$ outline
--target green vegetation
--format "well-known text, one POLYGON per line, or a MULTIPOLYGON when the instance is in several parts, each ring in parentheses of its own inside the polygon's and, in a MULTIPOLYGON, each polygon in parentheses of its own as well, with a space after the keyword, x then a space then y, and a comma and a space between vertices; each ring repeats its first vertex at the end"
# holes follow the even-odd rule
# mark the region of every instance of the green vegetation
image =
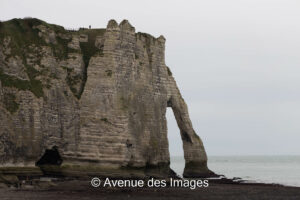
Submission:
MULTIPOLYGON (((76 98, 80 99, 82 93, 87 79, 87 70, 91 57, 97 54, 103 55, 103 51, 95 46, 95 42, 96 38, 98 35, 102 35, 105 33, 105 29, 81 29, 75 34, 85 34, 89 37, 87 42, 80 42, 80 44, 81 52, 83 56, 83 60, 85 68, 84 71, 83 76, 77 75, 73 75, 72 73, 73 71, 63 66, 61 67, 66 70, 67 70, 67 85, 68 83, 70 89, 76 98), (80 87, 80 91, 77 91, 77 90, 74 86, 78 85, 79 82, 82 82, 83 85, 80 87)), ((76 50, 69 51, 71 50, 69 48, 65 48, 63 51, 64 52, 68 55, 68 53, 76 52, 76 50)), ((61 38, 60 43, 64 43, 63 47, 64 46, 67 47, 68 41, 62 39, 61 38)), ((112 75, 112 72, 107 72, 107 75, 110 76, 112 75)))
POLYGON ((49 77, 53 79, 58 79, 58 78, 57 74, 53 73, 50 73, 49 77))
POLYGON ((68 93, 65 89, 63 92, 65 95, 66 96, 68 96, 68 93))
POLYGON ((4 98, 3 102, 5 106, 6 109, 11 113, 13 113, 17 111, 19 107, 19 105, 20 104, 16 103, 15 99, 16 101, 16 96, 14 94, 10 93, 6 94, 4 94, 4 98))
MULTIPOLYGON (((34 28, 34 26, 43 25, 50 28, 55 31, 64 31, 63 27, 58 26, 49 24, 40 20, 34 18, 30 19, 13 19, 9 21, 3 22, 0 25, 0 41, 2 42, 7 35, 11 38, 10 45, 11 52, 10 55, 11 57, 18 56, 22 59, 27 74, 30 80, 21 80, 9 75, 4 74, 3 71, 0 71, 0 76, 2 84, 7 87, 14 87, 20 90, 28 90, 32 92, 35 96, 39 97, 43 97, 43 86, 41 81, 36 79, 37 76, 42 75, 40 72, 27 64, 26 59, 28 57, 28 53, 32 53, 31 47, 34 46, 38 47, 47 45, 45 41, 38 35, 38 29, 34 28)), ((55 46, 51 44, 52 49, 57 49, 53 52, 60 50, 59 47, 63 47, 66 43, 55 46)), ((36 64, 40 64, 40 60, 38 60, 36 64)), ((34 52, 36 55, 40 52, 34 52)), ((58 52, 55 54, 60 55, 58 52)))
POLYGON ((12 76, 10 76, 6 74, 3 73, 2 69, 0 69, 0 79, 3 86, 10 87, 14 87, 20 90, 29 90, 30 86, 29 81, 25 80, 18 79, 12 76))
MULTIPOLYGON (((0 37, 2 38, 6 36, 9 36, 13 38, 12 42, 21 48, 23 47, 27 47, 32 44, 43 45, 47 45, 47 43, 38 35, 39 31, 36 27, 37 26, 42 25, 49 29, 53 30, 56 33, 66 33, 65 29, 61 26, 50 24, 47 23, 41 20, 34 18, 29 18, 27 19, 14 19, 4 22, 3 21, 0 25, 0 37)), ((59 46, 60 45, 64 47, 68 47, 66 42, 72 40, 70 39, 62 39, 58 37, 55 39, 59 40, 57 41, 59 46)))
POLYGON ((14 87, 18 89, 19 90, 28 90, 32 92, 38 98, 43 96, 43 88, 42 84, 40 80, 36 80, 33 78, 35 73, 34 74, 34 70, 32 73, 29 81, 27 80, 22 80, 17 78, 3 73, 2 69, 0 69, 0 79, 3 86, 10 87, 14 87))
MULTIPOLYGON (((5 37, 9 36, 11 39, 9 46, 11 50, 10 57, 12 57, 19 56, 22 60, 25 67, 25 70, 30 80, 29 81, 21 80, 11 76, 4 74, 1 70, 0 75, 1 81, 4 86, 10 87, 14 87, 20 90, 29 90, 38 97, 43 97, 43 85, 41 81, 36 79, 38 75, 39 76, 47 76, 48 72, 47 69, 44 69, 40 72, 31 66, 26 62, 26 58, 28 58, 29 53, 32 53, 39 58, 34 64, 37 64, 41 66, 40 61, 43 55, 40 55, 39 48, 42 46, 50 46, 55 57, 60 60, 67 59, 69 53, 79 52, 80 51, 68 48, 68 44, 72 39, 63 39, 59 37, 56 37, 57 43, 58 44, 46 43, 43 38, 38 35, 39 32, 40 31, 33 26, 43 25, 48 28, 58 33, 65 33, 64 28, 60 26, 49 24, 43 21, 34 18, 30 19, 15 19, 8 21, 0 23, 0 41, 3 41, 5 37), (38 49, 34 49, 35 46, 38 49)), ((78 77, 72 78, 72 80, 69 76, 68 83, 73 84, 78 82, 78 77)), ((56 74, 49 74, 49 78, 57 78, 56 74)), ((50 84, 46 84, 45 87, 50 88, 50 84)), ((70 87, 72 88, 74 92, 74 88, 70 87)))
POLYGON ((25 65, 26 67, 26 71, 28 76, 30 80, 29 81, 29 90, 38 97, 42 97, 44 95, 43 90, 43 86, 41 81, 36 79, 37 76, 41 73, 32 67, 27 65, 25 65))
POLYGON ((101 118, 101 121, 105 121, 104 122, 108 123, 108 119, 106 118, 101 118))
POLYGON ((88 35, 88 42, 82 42, 81 41, 80 46, 83 56, 83 60, 86 68, 87 68, 91 57, 97 53, 99 53, 101 56, 103 53, 103 51, 97 48, 95 45, 96 36, 101 35, 102 35, 105 33, 105 29, 84 29, 79 31, 79 34, 84 34, 88 35))
MULTIPOLYGON (((80 53, 80 50, 73 49, 68 47, 68 43, 72 41, 72 38, 68 39, 65 39, 60 37, 56 37, 57 44, 47 44, 51 46, 54 56, 60 60, 64 60, 70 58, 68 57, 69 53, 80 53)), ((73 56, 72 59, 77 58, 73 56)))
MULTIPOLYGON (((89 37, 87 42, 80 42, 81 51, 69 48, 68 44, 72 39, 67 31, 63 27, 55 25, 49 24, 41 20, 33 18, 26 19, 14 19, 4 22, 0 22, 0 42, 3 43, 5 38, 10 38, 9 47, 11 50, 10 55, 6 56, 6 59, 17 56, 22 59, 27 74, 30 80, 21 80, 12 76, 10 76, 1 71, 0 75, 2 84, 8 87, 14 87, 20 90, 29 90, 38 97, 43 97, 43 87, 50 88, 49 84, 43 85, 41 80, 57 78, 55 74, 49 74, 47 70, 43 69, 40 71, 36 70, 30 63, 27 63, 27 59, 32 55, 38 59, 33 62, 41 67, 42 67, 40 61, 43 56, 41 53, 41 47, 46 46, 50 47, 54 56, 59 60, 63 60, 68 59, 68 55, 71 53, 82 53, 85 67, 83 76, 79 75, 74 75, 71 71, 67 71, 67 76, 66 80, 73 94, 79 99, 81 96, 87 77, 87 69, 91 57, 96 54, 103 55, 103 50, 96 47, 95 44, 96 37, 105 33, 105 29, 82 29, 71 34, 85 34, 89 37), (57 34, 56 43, 46 43, 46 42, 40 32, 36 27, 37 26, 42 25, 48 29, 53 31, 57 34), (80 91, 77 91, 79 81, 82 85, 80 91), (64 34, 69 37, 62 38, 58 34, 64 34)), ((112 76, 112 71, 107 70, 107 76, 112 76)), ((47 33, 42 33, 42 34, 49 34, 47 33)))
POLYGON ((105 71, 107 75, 107 76, 111 77, 112 75, 112 70, 107 70, 105 71))
POLYGON ((81 75, 78 74, 73 76, 72 75, 73 70, 71 69, 67 69, 67 75, 66 80, 69 87, 72 92, 77 99, 80 99, 81 93, 79 90, 78 92, 75 86, 79 84, 77 83, 80 83, 82 79, 81 75))
POLYGON ((48 90, 49 88, 50 90, 51 86, 50 84, 46 84, 45 86, 48 90))
POLYGON ((98 49, 95 45, 95 41, 97 36, 100 36, 104 34, 106 29, 80 29, 78 33, 79 34, 86 34, 88 37, 88 41, 86 42, 80 42, 81 53, 83 54, 83 60, 85 67, 82 80, 83 81, 83 85, 77 96, 78 99, 80 99, 82 93, 87 79, 87 70, 91 57, 95 55, 96 54, 103 55, 103 51, 102 49, 98 49))
POLYGON ((51 47, 53 51, 54 56, 61 60, 69 58, 68 57, 68 53, 72 53, 77 51, 75 50, 74 50, 68 47, 68 43, 71 42, 72 39, 71 38, 69 39, 65 39, 58 37, 56 37, 57 43, 60 45, 55 45, 51 44, 51 47))
POLYGON ((23 48, 28 48, 30 45, 35 44, 40 45, 44 45, 45 43, 42 38, 41 39, 38 35, 38 31, 37 29, 33 29, 33 25, 34 26, 44 23, 43 22, 37 19, 12 19, 12 20, 4 22, 1 23, 0 30, 0 38, 2 42, 4 38, 4 37, 9 36, 11 37, 11 44, 10 42, 11 50, 11 54, 14 55, 23 55, 23 48))
POLYGON ((139 57, 135 52, 135 59, 139 59, 139 57))
MULTIPOLYGON (((82 81, 82 77, 79 75, 73 75, 73 69, 70 69, 65 66, 61 66, 63 69, 67 71, 67 74, 66 81, 70 89, 74 96, 78 99, 80 99, 80 96, 81 94, 79 90, 78 92, 75 86, 82 81)), ((67 91, 64 91, 64 93, 67 97, 68 96, 67 91)))
POLYGON ((68 51, 74 51, 68 48, 67 44, 71 39, 68 40, 57 37, 57 44, 47 44, 42 37, 38 36, 39 30, 34 26, 43 25, 50 29, 51 29, 57 33, 65 32, 64 28, 60 26, 49 24, 41 20, 33 18, 28 19, 14 19, 1 23, 0 28, 0 40, 3 41, 4 37, 8 36, 11 37, 10 48, 11 46, 11 56, 19 55, 20 57, 24 57, 29 49, 29 46, 33 45, 38 46, 45 46, 49 45, 52 49, 55 56, 56 56, 60 59, 67 58, 68 51))

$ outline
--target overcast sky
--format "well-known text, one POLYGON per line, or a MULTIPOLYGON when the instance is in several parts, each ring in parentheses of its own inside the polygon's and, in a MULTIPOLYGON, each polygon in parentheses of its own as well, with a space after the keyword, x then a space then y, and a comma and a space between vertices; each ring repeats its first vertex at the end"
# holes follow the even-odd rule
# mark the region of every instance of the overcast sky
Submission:
MULTIPOLYGON (((7 20, 13 18, 34 17, 69 28, 88 27, 88 25, 105 28, 109 19, 116 19, 119 23, 123 19, 128 19, 137 31, 146 32, 155 36, 164 35, 166 39, 166 63, 171 69, 184 98, 189 107, 190 115, 195 130, 204 142, 208 155, 257 155, 300 154, 300 24, 300 0, 294 0, 181 0, 153 0, 149 1, 137 0, 111 0, 107 1, 91 0, 84 0, 78 1, 72 0, 0 0, 0 20, 7 20)), ((171 155, 182 155, 181 141, 178 129, 171 110, 167 112, 171 155)))

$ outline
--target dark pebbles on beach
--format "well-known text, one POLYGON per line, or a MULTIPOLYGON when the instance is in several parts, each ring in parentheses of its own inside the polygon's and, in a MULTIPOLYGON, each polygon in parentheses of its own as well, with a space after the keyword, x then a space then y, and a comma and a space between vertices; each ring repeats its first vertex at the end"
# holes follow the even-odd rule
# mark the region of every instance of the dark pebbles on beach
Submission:
POLYGON ((92 200, 105 199, 110 200, 117 199, 115 200, 124 199, 144 199, 148 200, 157 199, 175 199, 220 200, 282 200, 300 200, 300 188, 294 187, 286 187, 278 185, 262 184, 226 184, 212 183, 208 188, 198 188, 194 190, 186 188, 108 188, 94 188, 90 186, 89 182, 85 181, 70 181, 66 182, 62 182, 55 184, 48 188, 40 189, 35 189, 30 187, 21 189, 11 188, 4 188, 0 189, 0 200, 51 200, 55 199, 72 200, 92 200))

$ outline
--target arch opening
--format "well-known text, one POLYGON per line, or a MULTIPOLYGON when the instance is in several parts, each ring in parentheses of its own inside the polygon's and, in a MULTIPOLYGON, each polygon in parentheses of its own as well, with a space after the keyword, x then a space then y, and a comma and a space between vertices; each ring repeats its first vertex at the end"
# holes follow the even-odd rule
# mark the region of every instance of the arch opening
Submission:
POLYGON ((167 133, 169 145, 170 161, 170 168, 174 170, 179 176, 182 176, 184 171, 185 163, 183 148, 183 143, 180 134, 180 130, 178 127, 172 108, 168 107, 167 108, 166 114, 167 122, 167 133))

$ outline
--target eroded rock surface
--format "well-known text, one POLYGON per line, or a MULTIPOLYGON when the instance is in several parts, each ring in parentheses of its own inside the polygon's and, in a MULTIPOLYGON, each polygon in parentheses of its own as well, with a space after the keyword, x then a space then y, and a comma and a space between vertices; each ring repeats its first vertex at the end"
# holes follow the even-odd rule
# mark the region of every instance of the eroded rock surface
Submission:
POLYGON ((168 147, 166 115, 166 107, 171 107, 176 118, 182 139, 186 164, 183 176, 190 177, 199 177, 211 174, 207 167, 207 157, 202 142, 193 129, 186 105, 182 97, 170 70, 166 65, 164 57, 165 45, 165 38, 161 36, 157 38, 145 33, 136 33, 134 29, 126 19, 119 24, 113 20, 109 21, 106 29, 81 29, 77 31, 66 31, 63 27, 52 25, 36 19, 16 19, 0 23, 0 167, 34 167, 42 156, 46 160, 51 158, 45 158, 45 150, 57 149, 63 163, 54 169, 62 173, 94 173, 105 170, 115 176, 135 174, 148 175, 157 174, 163 176, 168 176, 170 159, 168 147))

